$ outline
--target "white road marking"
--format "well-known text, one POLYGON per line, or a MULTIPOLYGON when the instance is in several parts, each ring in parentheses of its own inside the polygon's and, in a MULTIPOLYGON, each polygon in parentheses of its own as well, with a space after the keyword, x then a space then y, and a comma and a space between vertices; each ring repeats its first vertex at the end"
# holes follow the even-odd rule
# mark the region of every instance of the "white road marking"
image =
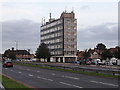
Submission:
POLYGON ((41 71, 36 71, 39 72, 41 71))
POLYGON ((17 73, 21 73, 23 72, 19 72, 17 73))
POLYGON ((30 76, 34 76, 32 74, 28 74, 30 76))
POLYGON ((53 73, 52 73, 51 75, 57 75, 53 73))
POLYGON ((70 86, 78 88, 84 88, 76 85, 74 85, 62 82, 59 82, 59 83, 70 86))
POLYGON ((29 71, 31 69, 26 69, 29 71))
POLYGON ((1 90, 5 90, 4 86, 1 84, 1 81, 0 84, 0 88, 1 90))
POLYGON ((4 68, 7 70, 9 68, 4 68))
POLYGON ((79 78, 69 76, 65 76, 63 75, 62 77, 73 79, 79 80, 79 78))
POLYGON ((11 71, 13 71, 12 69, 11 71))
POLYGON ((107 85, 114 86, 118 86, 118 85, 107 83, 95 81, 90 81, 90 82, 102 84, 107 85))
POLYGON ((44 80, 53 81, 52 79, 49 79, 37 76, 39 77, 36 77, 44 80))

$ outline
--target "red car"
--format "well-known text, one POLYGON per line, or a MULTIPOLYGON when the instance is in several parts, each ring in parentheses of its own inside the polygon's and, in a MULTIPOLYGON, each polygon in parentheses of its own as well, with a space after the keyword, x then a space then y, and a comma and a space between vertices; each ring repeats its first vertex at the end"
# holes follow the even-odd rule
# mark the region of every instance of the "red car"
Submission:
POLYGON ((13 63, 9 61, 5 61, 3 64, 3 67, 13 67, 13 63))

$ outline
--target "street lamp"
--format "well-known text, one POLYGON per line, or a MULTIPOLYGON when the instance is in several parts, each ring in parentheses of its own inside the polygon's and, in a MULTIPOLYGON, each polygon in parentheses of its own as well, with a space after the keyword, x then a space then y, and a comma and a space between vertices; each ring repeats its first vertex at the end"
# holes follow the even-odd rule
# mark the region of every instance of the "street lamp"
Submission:
POLYGON ((15 40, 16 46, 16 50, 18 50, 18 41, 15 40))

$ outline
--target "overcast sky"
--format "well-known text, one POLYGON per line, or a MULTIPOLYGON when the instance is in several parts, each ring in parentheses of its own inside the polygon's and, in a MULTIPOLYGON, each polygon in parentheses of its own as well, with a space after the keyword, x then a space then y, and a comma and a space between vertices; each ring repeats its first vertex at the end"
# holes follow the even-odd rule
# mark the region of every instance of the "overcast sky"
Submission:
POLYGON ((66 10, 68 12, 72 12, 70 11, 74 10, 76 18, 77 18, 77 35, 78 45, 77 45, 79 50, 82 50, 96 47, 96 44, 101 43, 106 44, 107 48, 114 47, 118 45, 118 0, 41 0, 11 0, 2 0, 4 1, 0 1, 1 2, 0 9, 2 13, 0 17, 0 23, 2 24, 2 28, 0 31, 0 36, 2 33, 2 52, 5 52, 3 51, 12 47, 16 48, 16 40, 18 43, 18 49, 30 49, 32 54, 33 53, 35 52, 40 43, 40 30, 41 20, 44 16, 46 20, 47 21, 48 21, 50 11, 52 14, 52 18, 59 18, 61 13, 66 10))

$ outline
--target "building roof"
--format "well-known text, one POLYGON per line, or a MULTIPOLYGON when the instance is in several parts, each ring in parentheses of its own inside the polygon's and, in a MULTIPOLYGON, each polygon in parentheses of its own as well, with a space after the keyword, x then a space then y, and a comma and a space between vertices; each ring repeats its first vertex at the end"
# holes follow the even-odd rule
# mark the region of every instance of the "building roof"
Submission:
POLYGON ((12 50, 9 49, 4 52, 8 53, 12 53, 11 52, 17 55, 30 55, 30 53, 26 50, 16 50, 12 49, 12 50))

